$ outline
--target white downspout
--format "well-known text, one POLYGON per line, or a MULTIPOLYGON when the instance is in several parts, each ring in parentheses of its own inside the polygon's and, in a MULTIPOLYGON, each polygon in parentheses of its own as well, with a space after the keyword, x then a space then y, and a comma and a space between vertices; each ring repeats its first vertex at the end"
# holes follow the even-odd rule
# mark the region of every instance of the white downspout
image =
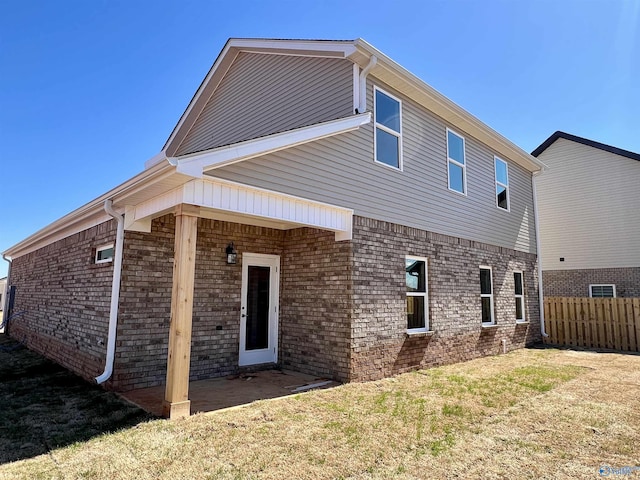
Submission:
POLYGON ((539 227, 538 206, 537 199, 536 178, 546 170, 543 168, 540 170, 532 173, 532 179, 533 201, 536 241, 536 248, 538 264, 538 277, 539 299, 540 323, 541 333, 543 337, 549 337, 545 329, 543 283, 540 234, 539 227))
POLYGON ((8 288, 10 285, 11 276, 12 260, 2 253, 2 257, 9 265, 7 276, 7 284, 4 292, 0 292, 4 295, 1 295, 4 300, 4 305, 2 305, 3 310, 2 313, 2 317, 0 320, 0 326, 7 327, 8 313, 9 296, 5 294, 8 293, 8 288))
POLYGON ((104 373, 94 379, 98 384, 102 384, 110 378, 113 372, 115 352, 119 297, 122 263, 124 232, 124 217, 120 215, 113 209, 112 200, 106 200, 104 204, 104 210, 117 221, 117 231, 115 244, 114 263, 110 309, 108 332, 107 348, 104 373))
POLYGON ((363 113, 367 111, 366 98, 367 100, 366 78, 369 72, 377 63, 377 58, 374 54, 369 58, 369 62, 365 68, 361 72, 359 78, 359 92, 360 96, 359 100, 358 111, 359 113, 363 113))

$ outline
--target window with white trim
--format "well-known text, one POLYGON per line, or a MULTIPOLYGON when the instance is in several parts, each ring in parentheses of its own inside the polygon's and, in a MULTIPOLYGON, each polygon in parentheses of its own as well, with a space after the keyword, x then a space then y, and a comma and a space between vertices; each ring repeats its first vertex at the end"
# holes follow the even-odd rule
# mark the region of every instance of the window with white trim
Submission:
POLYGON ((401 101, 398 99, 374 86, 374 118, 375 122, 374 135, 374 141, 375 161, 397 169, 402 169, 402 114, 401 101))
POLYGON ((616 293, 615 284, 590 284, 589 287, 589 291, 590 297, 597 298, 616 298, 616 293))
POLYGON ((465 139, 451 130, 447 128, 447 157, 448 179, 448 188, 453 191, 466 195, 466 171, 465 148, 465 139))
POLYGON ((96 248, 95 263, 98 264, 110 262, 113 260, 114 248, 113 244, 106 245, 96 248))
POLYGON ((496 192, 496 206, 509 212, 510 208, 509 188, 508 173, 508 166, 506 162, 498 157, 494 157, 495 180, 496 192))
POLYGON ((491 325, 495 323, 494 316, 494 301, 493 296, 492 273, 491 267, 485 266, 480 266, 480 294, 481 300, 482 322, 483 325, 491 325))
POLYGON ((407 315, 407 329, 409 333, 414 332, 423 332, 428 331, 429 327, 428 310, 428 281, 427 277, 428 273, 428 263, 426 258, 418 257, 406 257, 405 262, 405 277, 407 293, 406 301, 407 315))
POLYGON ((523 272, 519 271, 514 271, 514 290, 515 302, 516 322, 525 322, 525 311, 524 288, 524 279, 523 272))

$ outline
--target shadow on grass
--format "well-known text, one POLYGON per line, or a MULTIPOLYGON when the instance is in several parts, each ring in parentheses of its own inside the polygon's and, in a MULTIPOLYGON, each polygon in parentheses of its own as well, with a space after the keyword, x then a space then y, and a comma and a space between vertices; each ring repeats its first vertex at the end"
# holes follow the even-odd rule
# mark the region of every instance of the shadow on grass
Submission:
POLYGON ((53 449, 84 441, 101 434, 127 428, 155 417, 122 400, 113 393, 107 392, 97 385, 92 385, 58 365, 23 347, 5 334, 0 334, 0 464, 25 459, 46 453, 53 449))

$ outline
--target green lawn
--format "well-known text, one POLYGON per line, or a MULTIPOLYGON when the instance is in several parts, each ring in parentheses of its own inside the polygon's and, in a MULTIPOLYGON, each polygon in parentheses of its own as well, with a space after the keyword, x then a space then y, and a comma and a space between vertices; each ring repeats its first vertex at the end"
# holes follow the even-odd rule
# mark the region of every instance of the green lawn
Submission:
MULTIPOLYGON (((386 380, 342 386, 271 401, 260 401, 243 408, 195 416, 178 421, 150 420, 138 416, 139 424, 107 434, 105 428, 91 429, 74 440, 65 438, 60 449, 53 444, 18 461, 0 466, 0 478, 199 479, 442 478, 599 478, 598 468, 605 464, 613 467, 640 466, 640 356, 550 349, 528 349, 469 362, 401 375, 386 380)), ((111 406, 112 423, 122 417, 134 424, 134 410, 122 404, 122 416, 111 406)), ((31 429, 32 442, 39 443, 40 431, 31 429)), ((73 408, 79 410, 88 402, 78 401, 73 408)), ((106 405, 114 400, 104 393, 106 405)), ((53 389, 53 381, 40 379, 53 389)))

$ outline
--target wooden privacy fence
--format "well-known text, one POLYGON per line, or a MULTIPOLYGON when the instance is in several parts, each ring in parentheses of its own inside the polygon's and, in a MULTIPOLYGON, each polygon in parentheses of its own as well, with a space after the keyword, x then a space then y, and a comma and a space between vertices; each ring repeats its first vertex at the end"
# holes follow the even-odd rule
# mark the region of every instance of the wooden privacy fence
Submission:
POLYGON ((544 302, 545 326, 548 337, 544 339, 545 343, 552 344, 617 350, 621 351, 640 352, 640 298, 585 298, 563 297, 545 297, 544 302))

